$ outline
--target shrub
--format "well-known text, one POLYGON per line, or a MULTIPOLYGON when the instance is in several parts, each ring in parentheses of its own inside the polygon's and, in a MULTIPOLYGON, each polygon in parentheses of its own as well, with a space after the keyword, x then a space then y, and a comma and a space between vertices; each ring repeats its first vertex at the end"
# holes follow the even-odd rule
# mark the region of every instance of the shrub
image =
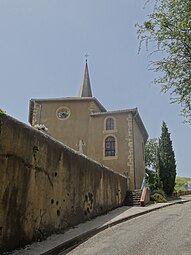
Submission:
POLYGON ((166 198, 165 192, 161 189, 155 189, 157 190, 153 190, 151 193, 151 195, 155 195, 153 194, 157 193, 161 195, 165 198, 166 198))
POLYGON ((153 193, 155 194, 151 196, 151 200, 157 202, 155 203, 159 203, 166 202, 167 201, 164 196, 159 193, 155 192, 157 193, 153 193))
POLYGON ((156 190, 153 190, 151 193, 151 200, 156 202, 157 203, 166 202, 167 201, 166 198, 164 191, 160 189, 156 190))

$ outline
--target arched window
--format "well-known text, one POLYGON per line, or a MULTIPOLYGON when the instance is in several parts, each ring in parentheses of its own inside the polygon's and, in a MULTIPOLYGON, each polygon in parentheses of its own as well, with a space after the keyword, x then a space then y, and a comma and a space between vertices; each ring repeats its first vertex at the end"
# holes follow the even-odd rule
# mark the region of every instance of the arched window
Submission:
POLYGON ((112 118, 107 118, 106 121, 106 130, 113 130, 114 128, 114 119, 112 118))
POLYGON ((115 146, 116 148, 115 139, 113 136, 108 136, 105 140, 105 155, 106 157, 111 156, 115 156, 116 151, 115 146))

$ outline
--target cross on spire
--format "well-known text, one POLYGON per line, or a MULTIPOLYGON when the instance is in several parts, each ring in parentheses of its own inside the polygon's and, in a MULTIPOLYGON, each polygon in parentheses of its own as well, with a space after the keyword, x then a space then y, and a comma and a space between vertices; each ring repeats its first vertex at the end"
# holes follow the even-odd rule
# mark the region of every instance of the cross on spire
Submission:
POLYGON ((87 64, 87 60, 89 56, 86 52, 85 57, 86 62, 87 64))

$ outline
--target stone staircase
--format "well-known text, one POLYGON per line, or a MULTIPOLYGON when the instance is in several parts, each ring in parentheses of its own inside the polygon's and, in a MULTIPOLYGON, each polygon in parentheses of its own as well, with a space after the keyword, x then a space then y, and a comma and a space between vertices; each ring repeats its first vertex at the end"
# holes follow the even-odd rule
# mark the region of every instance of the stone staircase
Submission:
POLYGON ((132 191, 127 191, 127 195, 125 204, 129 206, 140 206, 140 200, 142 191, 139 189, 132 191))

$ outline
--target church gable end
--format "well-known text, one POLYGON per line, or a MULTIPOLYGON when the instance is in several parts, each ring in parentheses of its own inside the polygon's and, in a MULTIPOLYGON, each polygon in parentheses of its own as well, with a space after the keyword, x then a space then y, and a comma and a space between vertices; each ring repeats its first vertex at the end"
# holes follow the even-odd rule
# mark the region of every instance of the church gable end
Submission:
POLYGON ((125 175, 130 179, 130 189, 139 188, 144 175, 144 145, 148 138, 148 134, 138 112, 137 108, 112 111, 107 111, 103 106, 92 94, 91 86, 87 61, 86 62, 79 94, 77 97, 71 97, 47 99, 30 99, 29 120, 32 126, 41 125, 45 126, 51 136, 77 151, 125 175))

